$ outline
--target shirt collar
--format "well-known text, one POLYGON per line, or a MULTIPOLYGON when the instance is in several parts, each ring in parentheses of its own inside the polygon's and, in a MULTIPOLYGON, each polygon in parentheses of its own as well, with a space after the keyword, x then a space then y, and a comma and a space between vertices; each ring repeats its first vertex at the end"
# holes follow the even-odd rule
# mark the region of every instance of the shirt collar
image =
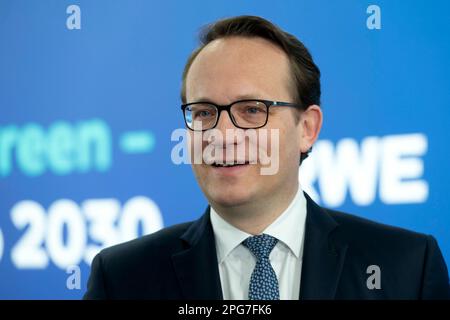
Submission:
POLYGON ((230 252, 238 246, 247 238, 251 236, 251 235, 235 227, 222 218, 211 206, 210 209, 210 217, 215 237, 217 254, 219 263, 222 263, 224 259, 228 256, 230 252))
POLYGON ((306 219, 306 200, 300 187, 299 187, 296 195, 288 207, 276 220, 262 232, 276 238, 287 246, 297 258, 301 257, 302 246, 306 219))
MULTIPOLYGON (((262 232, 276 238, 287 246, 297 258, 301 257, 303 239, 306 217, 306 200, 300 186, 296 195, 286 210, 270 225, 262 232)), ((211 221, 216 241, 216 247, 218 258, 218 262, 222 263, 225 258, 238 246, 247 238, 253 236, 235 227, 222 218, 211 206, 210 213, 211 221)))

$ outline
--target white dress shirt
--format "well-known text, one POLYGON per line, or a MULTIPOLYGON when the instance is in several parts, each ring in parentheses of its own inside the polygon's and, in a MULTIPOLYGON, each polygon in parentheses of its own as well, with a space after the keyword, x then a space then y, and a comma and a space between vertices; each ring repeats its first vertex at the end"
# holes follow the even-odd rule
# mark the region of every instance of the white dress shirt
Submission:
MULTIPOLYGON (((280 300, 295 300, 299 298, 305 224, 306 218, 306 200, 300 186, 296 195, 291 203, 285 211, 270 225, 262 232, 274 237, 279 240, 269 256, 270 262, 277 276, 279 286, 280 300)), ((256 263, 256 258, 241 242, 251 235, 233 226, 225 220, 211 207, 210 214, 215 240, 223 298, 227 300, 247 300, 250 278, 256 263)))

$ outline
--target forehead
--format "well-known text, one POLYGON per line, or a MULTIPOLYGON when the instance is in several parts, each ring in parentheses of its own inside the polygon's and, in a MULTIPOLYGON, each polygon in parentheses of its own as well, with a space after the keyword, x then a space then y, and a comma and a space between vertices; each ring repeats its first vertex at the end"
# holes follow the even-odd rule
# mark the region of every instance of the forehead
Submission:
POLYGON ((255 37, 251 38, 243 37, 229 37, 215 40, 205 46, 193 61, 186 78, 186 97, 188 102, 204 98, 216 99, 223 103, 230 102, 237 97, 253 95, 257 98, 281 99, 285 100, 290 98, 290 92, 289 88, 290 80, 289 60, 285 52, 280 48, 267 40, 255 37))

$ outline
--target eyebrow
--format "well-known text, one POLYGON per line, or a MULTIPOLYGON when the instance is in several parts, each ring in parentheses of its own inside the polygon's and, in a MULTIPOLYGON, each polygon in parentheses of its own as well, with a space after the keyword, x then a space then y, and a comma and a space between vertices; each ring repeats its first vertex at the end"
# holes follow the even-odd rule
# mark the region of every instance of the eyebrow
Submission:
MULTIPOLYGON (((231 102, 235 101, 251 99, 261 100, 260 95, 258 94, 242 94, 244 95, 239 95, 235 97, 235 99, 231 102)), ((197 99, 196 99, 192 102, 210 102, 215 104, 219 104, 213 101, 215 99, 212 99, 208 98, 204 96, 197 99)))

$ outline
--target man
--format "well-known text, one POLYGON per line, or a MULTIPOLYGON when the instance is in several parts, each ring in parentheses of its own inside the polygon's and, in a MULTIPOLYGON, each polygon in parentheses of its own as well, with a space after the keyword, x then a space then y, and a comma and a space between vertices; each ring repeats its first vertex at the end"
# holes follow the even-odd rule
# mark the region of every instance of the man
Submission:
MULTIPOLYGON (((183 112, 191 139, 195 139, 195 133, 207 134, 213 130, 223 134, 221 138, 202 140, 202 151, 212 144, 217 152, 210 159, 192 164, 196 178, 210 205, 200 220, 170 227, 150 235, 103 250, 94 259, 85 299, 391 299, 445 299, 449 297, 448 271, 434 237, 380 224, 346 214, 319 207, 299 186, 299 166, 316 140, 322 125, 322 113, 320 107, 320 72, 308 51, 299 40, 262 18, 249 16, 242 16, 218 21, 204 31, 200 48, 193 52, 186 65, 183 77, 182 92, 183 112), (279 167, 274 174, 261 174, 264 164, 250 160, 250 140, 248 136, 226 136, 226 130, 239 130, 245 131, 276 130, 277 135, 271 136, 265 145, 258 139, 258 150, 273 156, 270 146, 277 145, 279 167), (244 158, 230 158, 228 152, 244 145, 244 158)), ((197 151, 191 149, 191 156, 195 156, 197 151)))

